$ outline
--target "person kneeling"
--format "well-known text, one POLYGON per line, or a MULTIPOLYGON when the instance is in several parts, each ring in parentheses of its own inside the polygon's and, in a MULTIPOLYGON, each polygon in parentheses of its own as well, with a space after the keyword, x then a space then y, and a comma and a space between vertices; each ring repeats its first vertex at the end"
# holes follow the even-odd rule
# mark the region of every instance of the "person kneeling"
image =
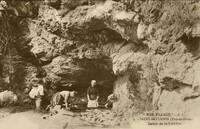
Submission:
POLYGON ((66 109, 69 109, 69 98, 74 97, 76 96, 77 92, 75 91, 60 91, 62 92, 58 92, 56 93, 52 96, 50 104, 47 106, 46 110, 52 109, 55 114, 59 112, 57 111, 62 108, 64 102, 64 107, 65 105, 66 109))
POLYGON ((68 91, 61 91, 60 94, 64 99, 64 104, 67 110, 68 108, 69 110, 69 98, 74 97, 76 96, 77 92, 75 91, 70 91, 72 92, 68 91))
POLYGON ((114 104, 117 100, 117 96, 114 94, 110 94, 107 98, 107 102, 104 106, 106 107, 104 108, 112 108, 113 106, 113 102, 114 104))

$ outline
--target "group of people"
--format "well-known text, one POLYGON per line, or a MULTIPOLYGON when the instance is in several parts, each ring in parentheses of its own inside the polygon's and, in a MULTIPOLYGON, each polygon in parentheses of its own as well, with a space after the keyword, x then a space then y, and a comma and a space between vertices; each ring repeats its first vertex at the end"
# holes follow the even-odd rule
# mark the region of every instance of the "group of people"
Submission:
MULTIPOLYGON (((67 109, 69 109, 69 98, 74 97, 78 94, 77 93, 76 91, 62 91, 55 93, 52 97, 50 103, 47 107, 46 110, 51 109, 49 108, 54 108, 56 106, 60 108, 64 107, 63 106, 67 109)), ((96 80, 92 80, 90 85, 87 90, 87 98, 88 102, 87 104, 87 108, 98 108, 99 106, 98 99, 99 101, 99 91, 97 87, 97 83, 96 80)), ((36 109, 40 109, 41 108, 42 96, 44 96, 44 91, 43 84, 42 86, 39 82, 39 85, 32 88, 33 89, 29 92, 29 96, 33 99, 35 100, 36 108, 36 109)), ((107 107, 111 103, 109 102, 104 106, 107 107)))

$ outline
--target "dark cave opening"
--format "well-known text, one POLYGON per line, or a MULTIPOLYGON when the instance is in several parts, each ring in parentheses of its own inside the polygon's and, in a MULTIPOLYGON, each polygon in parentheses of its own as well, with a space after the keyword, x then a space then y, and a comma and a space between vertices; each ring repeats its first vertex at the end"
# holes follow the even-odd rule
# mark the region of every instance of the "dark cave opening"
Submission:
POLYGON ((197 58, 199 58, 200 56, 199 52, 200 54, 200 37, 196 37, 188 36, 186 34, 181 37, 181 41, 183 42, 186 47, 188 51, 188 52, 192 53, 193 56, 197 58))

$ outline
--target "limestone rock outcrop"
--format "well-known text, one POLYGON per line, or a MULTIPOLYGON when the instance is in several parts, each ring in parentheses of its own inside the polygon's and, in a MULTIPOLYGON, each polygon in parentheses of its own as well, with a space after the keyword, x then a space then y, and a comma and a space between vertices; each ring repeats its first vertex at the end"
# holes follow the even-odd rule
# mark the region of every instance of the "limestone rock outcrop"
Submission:
MULTIPOLYGON (((178 11, 182 7, 178 3, 154 1, 125 1, 117 2, 108 0, 104 2, 91 5, 80 5, 66 13, 62 18, 58 14, 58 10, 42 4, 39 11, 39 17, 35 23, 32 23, 38 30, 36 34, 32 33, 32 41, 28 44, 32 46, 31 51, 40 62, 41 67, 47 72, 46 78, 50 79, 54 85, 68 87, 71 83, 76 87, 86 87, 82 85, 89 85, 89 81, 94 78, 98 80, 102 88, 107 88, 112 92, 112 88, 108 88, 114 86, 114 92, 119 99, 113 108, 120 112, 126 112, 125 115, 140 113, 145 110, 151 110, 156 106, 159 110, 173 104, 165 103, 162 99, 165 94, 172 95, 174 90, 181 90, 183 86, 192 89, 198 85, 198 50, 199 52, 198 36, 197 17, 191 15, 188 17, 184 15, 187 6, 192 13, 197 13, 198 9, 191 8, 194 6, 198 7, 198 3, 190 3, 186 5, 187 2, 181 2, 184 8, 180 14, 178 11), (156 92, 156 85, 160 88, 162 92, 156 92), (136 112, 127 111, 128 108, 136 112), (171 7, 173 4, 174 10, 171 7), (185 19, 183 22, 181 19, 185 19)), ((183 103, 178 103, 180 107, 183 103)), ((179 95, 182 96, 182 91, 179 95)))
POLYGON ((17 95, 12 92, 13 91, 9 91, 5 90, 7 91, 0 92, 0 106, 3 107, 4 106, 8 106, 13 105, 17 103, 18 99, 17 95))
POLYGON ((27 65, 26 83, 31 83, 32 78, 37 78, 37 71, 43 71, 40 77, 48 82, 46 85, 49 94, 58 89, 71 89, 79 90, 83 96, 92 79, 96 79, 99 83, 99 87, 102 91, 101 96, 107 96, 113 92, 119 100, 113 105, 113 109, 118 115, 127 117, 151 110, 172 111, 178 110, 183 107, 180 111, 184 113, 193 115, 195 111, 200 113, 199 109, 193 109, 194 106, 198 107, 199 101, 199 50, 199 11, 200 9, 199 2, 191 0, 187 1, 163 1, 151 0, 147 1, 141 0, 126 0, 116 1, 108 0, 104 2, 96 3, 90 5, 86 4, 74 7, 61 17, 59 15, 60 9, 54 8, 48 5, 40 4, 37 18, 28 23, 28 33, 25 37, 26 41, 22 46, 28 45, 26 51, 36 64, 30 61, 33 65, 27 65), (35 74, 31 75, 31 71, 35 74))

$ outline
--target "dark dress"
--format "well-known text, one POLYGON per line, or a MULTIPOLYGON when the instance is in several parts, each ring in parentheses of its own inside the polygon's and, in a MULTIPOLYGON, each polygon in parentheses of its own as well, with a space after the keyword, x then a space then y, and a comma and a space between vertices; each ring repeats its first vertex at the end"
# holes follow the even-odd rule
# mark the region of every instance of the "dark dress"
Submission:
POLYGON ((89 86, 87 91, 87 95, 88 94, 90 99, 92 100, 96 100, 97 98, 98 95, 99 97, 99 92, 97 87, 95 86, 91 87, 93 86, 89 86))

